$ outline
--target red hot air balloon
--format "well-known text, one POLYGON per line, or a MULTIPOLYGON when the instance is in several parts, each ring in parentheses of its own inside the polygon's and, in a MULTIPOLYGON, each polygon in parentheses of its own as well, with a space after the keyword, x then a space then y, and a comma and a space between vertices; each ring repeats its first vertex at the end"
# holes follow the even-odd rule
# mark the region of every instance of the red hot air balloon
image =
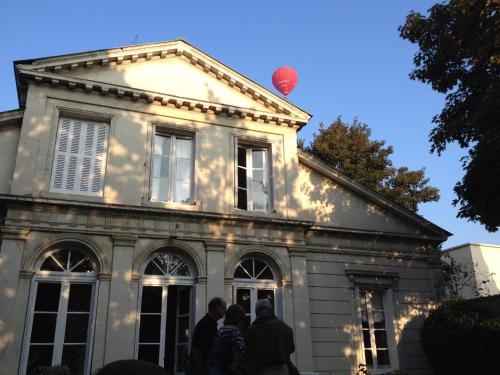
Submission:
POLYGON ((274 71, 272 76, 272 80, 274 87, 286 97, 294 88, 297 83, 298 79, 298 74, 293 68, 289 67, 281 67, 274 71))

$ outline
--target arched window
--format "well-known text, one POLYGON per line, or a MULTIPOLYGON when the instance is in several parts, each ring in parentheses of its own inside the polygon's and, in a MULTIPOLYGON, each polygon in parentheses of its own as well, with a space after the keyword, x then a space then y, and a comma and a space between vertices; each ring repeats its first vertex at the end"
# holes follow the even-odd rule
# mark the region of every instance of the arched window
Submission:
POLYGON ((246 328, 255 318, 255 303, 260 299, 269 299, 277 315, 281 317, 281 294, 278 285, 278 281, 274 271, 269 263, 258 257, 246 257, 237 264, 234 274, 234 301, 245 309, 246 313, 246 328))
POLYGON ((185 373, 191 329, 193 324, 192 320, 193 302, 194 269, 193 264, 187 256, 174 250, 167 249, 157 254, 147 262, 141 282, 140 311, 139 332, 135 355, 137 359, 149 361, 165 368, 170 374, 177 375, 185 373))
POLYGON ((95 260, 87 250, 69 247, 57 249, 46 254, 34 276, 27 325, 27 333, 23 347, 22 370, 27 374, 40 367, 63 364, 69 367, 72 374, 79 375, 90 374, 90 367, 91 349, 95 317, 97 269, 95 260))

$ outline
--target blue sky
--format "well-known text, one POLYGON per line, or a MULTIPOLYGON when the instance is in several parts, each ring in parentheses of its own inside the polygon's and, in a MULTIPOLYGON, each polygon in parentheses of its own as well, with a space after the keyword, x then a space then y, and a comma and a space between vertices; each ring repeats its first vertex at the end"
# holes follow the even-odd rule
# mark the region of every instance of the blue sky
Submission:
POLYGON ((392 159, 396 166, 406 166, 412 169, 425 167, 432 184, 441 190, 441 202, 421 205, 419 213, 436 224, 455 234, 443 245, 447 247, 467 242, 500 243, 500 235, 489 233, 480 225, 456 218, 457 208, 452 206, 454 184, 463 176, 459 160, 464 151, 453 145, 440 157, 430 154, 428 138, 432 116, 440 112, 444 102, 443 96, 435 93, 428 86, 408 79, 416 47, 398 37, 397 28, 411 9, 424 12, 435 2, 426 0, 304 1, 289 0, 219 1, 92 1, 78 2, 53 0, 44 2, 2 0, 0 4, 2 19, 0 26, 0 111, 17 108, 17 100, 12 64, 15 60, 175 39, 181 37, 238 71, 266 87, 272 89, 271 76, 275 68, 284 65, 293 66, 299 73, 299 83, 288 99, 314 116, 299 136, 309 141, 321 122, 330 123, 339 115, 349 122, 355 117, 372 128, 372 139, 385 139, 395 150, 392 159))

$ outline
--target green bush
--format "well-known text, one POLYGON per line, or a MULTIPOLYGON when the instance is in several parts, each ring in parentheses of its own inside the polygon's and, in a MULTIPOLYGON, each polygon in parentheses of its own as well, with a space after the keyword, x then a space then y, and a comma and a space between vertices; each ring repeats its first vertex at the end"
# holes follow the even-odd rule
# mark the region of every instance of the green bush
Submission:
POLYGON ((422 330, 422 345, 435 375, 468 375, 478 373, 479 368, 482 374, 498 373, 498 365, 495 359, 498 354, 500 346, 500 296, 496 296, 469 300, 453 299, 445 301, 426 318, 422 330))
POLYGON ((59 365, 55 366, 48 366, 40 367, 32 371, 30 371, 29 375, 71 375, 70 370, 67 366, 63 365, 59 365))
POLYGON ((97 371, 95 375, 168 375, 168 372, 164 369, 150 362, 139 360, 120 360, 108 364, 99 370, 97 371))

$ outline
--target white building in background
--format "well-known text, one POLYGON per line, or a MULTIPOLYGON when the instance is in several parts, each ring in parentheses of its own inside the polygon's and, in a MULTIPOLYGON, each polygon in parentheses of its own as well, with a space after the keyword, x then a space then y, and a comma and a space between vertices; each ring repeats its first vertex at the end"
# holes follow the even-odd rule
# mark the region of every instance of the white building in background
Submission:
POLYGON ((230 303, 241 303, 251 320, 256 299, 266 297, 274 303, 276 314, 294 329, 297 351, 292 357, 300 371, 329 375, 354 374, 360 363, 368 364, 374 374, 402 368, 410 374, 430 374, 420 343, 419 332, 424 316, 436 295, 440 269, 439 245, 451 234, 347 177, 297 147, 297 133, 312 116, 191 45, 180 40, 14 62, 20 109, 0 113, 0 294, 0 367, 2 375, 25 374, 40 365, 67 364, 75 375, 87 375, 111 361, 133 358, 145 359, 166 367, 172 375, 183 375, 193 324, 205 314, 207 302, 212 296, 222 296, 230 303))
POLYGON ((480 287, 484 288, 482 295, 492 295, 500 293, 500 245, 471 243, 461 244, 444 250, 445 253, 453 259, 464 266, 467 271, 472 274, 471 281, 471 287, 464 287, 460 294, 466 299, 479 297, 475 291, 480 287))

